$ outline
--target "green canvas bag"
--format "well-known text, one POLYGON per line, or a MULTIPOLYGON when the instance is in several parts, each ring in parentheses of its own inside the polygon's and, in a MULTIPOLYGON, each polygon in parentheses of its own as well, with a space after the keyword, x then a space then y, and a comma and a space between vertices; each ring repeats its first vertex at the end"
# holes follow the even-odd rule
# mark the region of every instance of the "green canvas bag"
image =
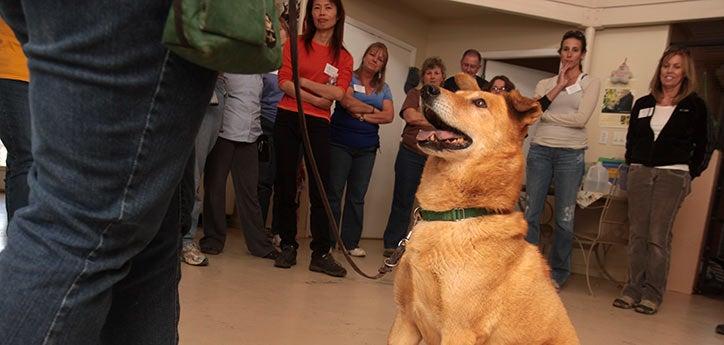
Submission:
POLYGON ((281 65, 281 43, 279 37, 279 21, 273 0, 174 0, 164 28, 163 42, 173 52, 194 63, 216 71, 247 74, 263 73, 277 70, 281 65))

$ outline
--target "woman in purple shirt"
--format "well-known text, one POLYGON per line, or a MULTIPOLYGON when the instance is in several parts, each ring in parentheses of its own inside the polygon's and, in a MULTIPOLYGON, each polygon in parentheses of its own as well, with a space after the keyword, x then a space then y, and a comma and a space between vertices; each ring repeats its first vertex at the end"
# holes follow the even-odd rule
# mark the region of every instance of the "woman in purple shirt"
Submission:
POLYGON ((363 220, 364 199, 367 191, 379 143, 379 124, 390 123, 394 117, 393 103, 390 89, 384 80, 388 53, 386 46, 381 42, 372 43, 366 50, 359 67, 354 71, 352 82, 342 101, 338 102, 331 119, 331 145, 329 189, 327 194, 335 219, 339 224, 341 196, 346 184, 345 204, 341 227, 341 236, 344 245, 352 256, 365 256, 366 252, 359 247, 363 220))

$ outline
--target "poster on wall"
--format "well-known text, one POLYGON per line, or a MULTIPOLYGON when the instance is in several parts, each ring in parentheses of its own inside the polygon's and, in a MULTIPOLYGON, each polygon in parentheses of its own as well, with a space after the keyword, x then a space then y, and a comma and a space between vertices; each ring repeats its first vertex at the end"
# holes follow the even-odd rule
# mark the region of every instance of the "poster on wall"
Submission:
POLYGON ((625 128, 628 126, 630 114, 634 99, 634 97, 630 89, 606 88, 604 94, 601 111, 601 115, 599 118, 599 126, 602 127, 625 128))

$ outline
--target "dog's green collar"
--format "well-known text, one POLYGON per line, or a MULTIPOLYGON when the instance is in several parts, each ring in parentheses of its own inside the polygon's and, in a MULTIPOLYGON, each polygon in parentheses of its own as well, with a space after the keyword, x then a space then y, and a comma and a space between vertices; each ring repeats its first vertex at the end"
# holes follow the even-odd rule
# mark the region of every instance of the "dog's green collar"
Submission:
POLYGON ((458 208, 446 211, 440 211, 442 212, 425 210, 419 208, 416 212, 419 218, 420 219, 426 221, 459 221, 464 219, 492 215, 497 215, 510 213, 510 211, 496 211, 485 208, 458 208))

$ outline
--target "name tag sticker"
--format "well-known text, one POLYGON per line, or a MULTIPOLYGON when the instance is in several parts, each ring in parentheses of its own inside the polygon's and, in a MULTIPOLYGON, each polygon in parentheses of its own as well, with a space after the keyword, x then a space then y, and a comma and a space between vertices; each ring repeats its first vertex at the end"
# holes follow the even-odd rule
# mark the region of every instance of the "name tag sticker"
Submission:
POLYGON ((354 91, 357 92, 362 93, 366 93, 365 87, 362 85, 354 84, 353 87, 354 91))
POLYGON ((577 83, 570 86, 566 87, 566 91, 569 95, 581 91, 582 89, 579 83, 577 83))
POLYGON ((324 73, 329 76, 333 78, 338 76, 338 69, 330 64, 328 63, 327 63, 324 69, 324 73))
POLYGON ((644 118, 652 116, 654 108, 642 108, 644 109, 640 109, 638 114, 638 118, 644 118))

